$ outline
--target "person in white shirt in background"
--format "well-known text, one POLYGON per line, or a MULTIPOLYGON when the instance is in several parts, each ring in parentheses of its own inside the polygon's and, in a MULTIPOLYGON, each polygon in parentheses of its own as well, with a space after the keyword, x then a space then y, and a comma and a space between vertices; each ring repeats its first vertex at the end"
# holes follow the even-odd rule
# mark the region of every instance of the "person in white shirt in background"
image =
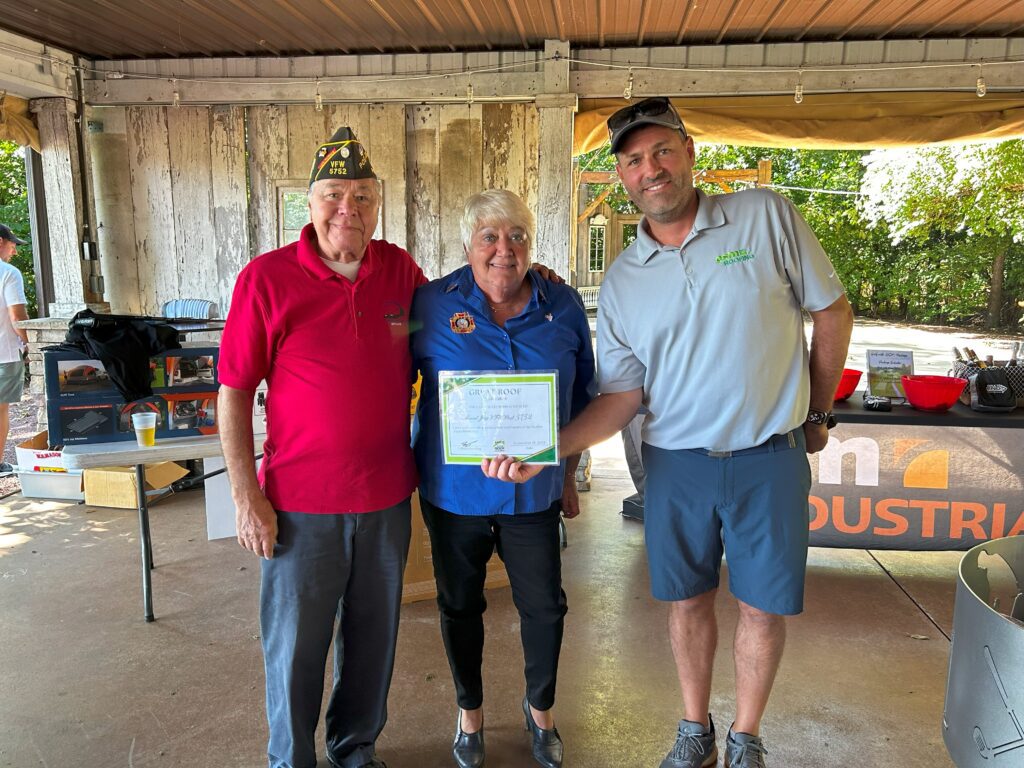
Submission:
MULTIPOLYGON (((20 271, 10 263, 18 247, 28 242, 17 237, 7 225, 0 224, 0 298, 3 306, 0 310, 0 459, 6 446, 10 425, 10 404, 20 402, 25 378, 25 367, 24 356, 27 349, 27 334, 25 330, 16 327, 16 322, 28 319, 23 277, 20 271)), ((0 461, 0 476, 10 475, 14 470, 10 463, 0 461)))

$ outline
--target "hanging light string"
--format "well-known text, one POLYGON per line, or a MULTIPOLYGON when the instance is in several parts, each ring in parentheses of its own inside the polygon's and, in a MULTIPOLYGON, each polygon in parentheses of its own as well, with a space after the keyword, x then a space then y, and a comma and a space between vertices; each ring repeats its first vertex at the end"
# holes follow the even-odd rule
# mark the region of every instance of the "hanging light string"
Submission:
MULTIPOLYGON (((978 69, 974 90, 980 96, 987 94, 987 86, 981 70, 982 62, 932 62, 829 66, 769 67, 720 67, 603 62, 569 56, 539 56, 533 60, 483 66, 376 76, 354 75, 321 76, 314 79, 300 78, 267 78, 243 77, 235 78, 157 74, 106 69, 84 64, 76 64, 70 60, 47 52, 30 51, 5 43, 0 43, 0 51, 51 64, 71 72, 79 69, 95 79, 118 80, 151 80, 214 85, 238 85, 240 81, 259 86, 314 86, 318 92, 321 85, 356 81, 360 83, 389 83, 444 79, 521 70, 535 73, 545 63, 555 61, 610 70, 626 70, 628 74, 624 84, 623 98, 632 98, 636 72, 736 75, 763 74, 798 74, 798 82, 794 97, 804 95, 803 74, 809 73, 847 76, 852 73, 887 72, 952 69, 978 69)), ((1019 65, 1024 59, 1024 54, 998 60, 986 59, 983 64, 988 68, 1019 65)))

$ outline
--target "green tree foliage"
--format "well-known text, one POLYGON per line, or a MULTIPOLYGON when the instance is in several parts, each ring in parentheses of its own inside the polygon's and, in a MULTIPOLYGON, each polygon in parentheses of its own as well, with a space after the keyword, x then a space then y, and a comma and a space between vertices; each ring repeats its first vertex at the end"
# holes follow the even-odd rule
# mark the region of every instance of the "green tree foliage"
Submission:
MULTIPOLYGON (((0 222, 9 226, 16 235, 25 240, 31 241, 31 233, 23 148, 12 142, 0 141, 0 222)), ((37 313, 35 277, 31 245, 18 246, 18 252, 10 262, 22 272, 24 279, 28 315, 33 318, 37 313)))
MULTIPOLYGON (((824 151, 709 145, 697 146, 696 169, 753 169, 761 159, 772 161, 772 184, 799 208, 834 263, 857 313, 868 317, 971 325, 980 321, 1017 323, 1021 310, 1016 301, 1024 299, 1024 156, 1020 140, 966 148, 925 148, 898 152, 824 151), (854 194, 831 194, 815 190, 841 191, 854 194), (1001 257, 1004 269, 993 269, 1001 257)), ((580 158, 581 170, 609 170, 615 167, 607 146, 580 158)), ((636 212, 621 187, 608 198, 614 210, 636 212)), ((722 191, 714 184, 703 186, 708 194, 722 191)))
MULTIPOLYGON (((962 315, 983 315, 987 325, 994 328, 1018 322, 1024 291, 1022 260, 1024 256, 1024 141, 1014 140, 1004 142, 877 151, 865 157, 866 169, 862 187, 862 212, 871 225, 886 224, 893 244, 909 242, 930 253, 932 268, 948 276, 946 300, 962 315)), ((922 283, 935 278, 919 271, 914 279, 922 283)))

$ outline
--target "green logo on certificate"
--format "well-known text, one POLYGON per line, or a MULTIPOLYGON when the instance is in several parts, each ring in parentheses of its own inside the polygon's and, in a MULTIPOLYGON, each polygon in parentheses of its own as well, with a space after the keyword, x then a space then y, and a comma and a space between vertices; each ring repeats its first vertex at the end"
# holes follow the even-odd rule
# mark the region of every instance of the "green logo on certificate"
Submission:
POLYGON ((558 464, 558 400, 557 371, 535 371, 510 373, 482 371, 441 371, 438 375, 443 446, 446 464, 478 464, 483 459, 502 453, 535 464, 558 464))

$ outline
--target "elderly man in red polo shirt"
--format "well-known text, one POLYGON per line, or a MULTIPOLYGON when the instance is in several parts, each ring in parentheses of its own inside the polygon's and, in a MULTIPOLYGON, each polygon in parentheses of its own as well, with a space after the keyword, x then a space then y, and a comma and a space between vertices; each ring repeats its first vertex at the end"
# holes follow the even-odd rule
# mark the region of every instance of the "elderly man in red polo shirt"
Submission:
POLYGON ((325 662, 332 636, 335 640, 334 684, 325 718, 326 757, 335 768, 383 768, 374 744, 386 721, 386 700, 392 674, 404 569, 410 536, 410 495, 417 481, 409 439, 410 354, 406 327, 413 291, 426 279, 407 251, 372 237, 380 209, 380 188, 366 152, 348 128, 342 128, 314 155, 308 197, 312 220, 295 243, 257 257, 239 273, 222 342, 219 373, 222 440, 237 512, 238 542, 262 558, 260 621, 265 664, 270 768, 314 768, 317 762, 314 735, 320 716, 325 662), (259 478, 254 470, 251 416, 254 392, 262 379, 268 382, 267 435, 259 478))

